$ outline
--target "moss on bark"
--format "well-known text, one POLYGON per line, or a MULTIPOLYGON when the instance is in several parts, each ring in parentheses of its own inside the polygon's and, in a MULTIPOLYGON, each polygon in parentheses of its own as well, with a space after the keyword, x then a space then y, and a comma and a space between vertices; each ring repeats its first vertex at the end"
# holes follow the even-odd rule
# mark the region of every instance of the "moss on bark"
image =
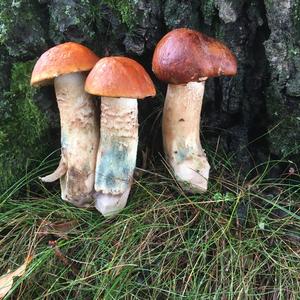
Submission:
POLYGON ((133 28, 134 24, 135 15, 134 6, 135 5, 134 0, 104 0, 101 2, 106 4, 113 9, 117 11, 122 21, 122 23, 126 24, 129 29, 133 28))
POLYGON ((29 84, 32 69, 34 62, 30 61, 23 63, 13 63, 10 80, 10 88, 4 95, 5 101, 1 102, 2 106, 5 102, 5 113, 2 114, 0 121, 0 179, 0 192, 4 191, 7 187, 14 183, 19 177, 25 174, 26 168, 30 166, 34 160, 39 160, 46 154, 47 144, 46 134, 48 126, 47 121, 35 103, 33 99, 36 91, 29 84))

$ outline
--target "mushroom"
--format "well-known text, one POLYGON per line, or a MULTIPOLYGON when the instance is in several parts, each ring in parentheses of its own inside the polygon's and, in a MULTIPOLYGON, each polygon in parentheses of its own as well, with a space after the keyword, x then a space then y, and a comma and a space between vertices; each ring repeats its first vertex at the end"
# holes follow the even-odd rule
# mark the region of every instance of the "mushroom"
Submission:
POLYGON ((138 112, 137 99, 142 99, 149 96, 155 96, 156 92, 152 81, 146 71, 140 64, 133 60, 125 57, 106 57, 99 60, 91 71, 86 80, 85 89, 90 94, 101 96, 101 108, 100 141, 97 157, 96 173, 95 180, 95 197, 96 201, 95 206, 104 216, 111 216, 116 214, 126 206, 133 179, 133 174, 136 163, 138 140, 138 112))
POLYGON ((84 91, 84 85, 86 77, 84 72, 91 70, 99 59, 93 52, 84 46, 72 42, 68 42, 54 47, 43 53, 36 63, 32 73, 31 81, 31 85, 36 86, 41 86, 55 83, 54 84, 57 101, 60 114, 61 132, 61 158, 58 168, 51 174, 40 179, 45 182, 52 182, 60 178, 61 192, 61 196, 63 200, 70 202, 79 207, 85 207, 90 206, 93 201, 94 172, 95 172, 96 157, 99 140, 99 126, 94 104, 91 100, 91 96, 84 91))
POLYGON ((207 188, 210 166, 207 160, 206 155, 201 145, 199 136, 200 126, 200 118, 205 82, 208 77, 214 77, 222 75, 235 75, 237 71, 237 60, 233 53, 222 43, 197 31, 184 28, 173 30, 164 36, 159 42, 155 50, 153 58, 152 67, 153 71, 159 79, 169 83, 166 96, 163 113, 162 129, 164 149, 167 161, 174 172, 176 178, 184 190, 191 192, 205 192, 207 188))

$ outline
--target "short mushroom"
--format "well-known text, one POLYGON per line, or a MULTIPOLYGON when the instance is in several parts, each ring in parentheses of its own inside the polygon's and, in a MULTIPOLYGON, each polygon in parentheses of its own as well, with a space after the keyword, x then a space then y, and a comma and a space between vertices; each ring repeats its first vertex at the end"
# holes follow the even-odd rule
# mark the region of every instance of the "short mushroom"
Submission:
POLYGON ((167 160, 174 172, 176 178, 181 185, 183 189, 192 192, 205 192, 207 188, 210 166, 200 142, 199 132, 200 128, 200 118, 205 81, 209 77, 214 77, 222 75, 235 75, 237 71, 237 60, 233 53, 222 43, 197 31, 184 28, 172 30, 162 38, 156 47, 153 58, 152 67, 153 71, 159 79, 168 83, 167 93, 164 106, 162 123, 164 150, 167 160))
POLYGON ((125 207, 129 193, 131 188, 136 161, 138 141, 138 114, 137 99, 142 99, 149 96, 155 96, 156 92, 152 81, 147 73, 141 65, 134 60, 124 57, 105 57, 100 60, 91 71, 87 78, 85 88, 88 93, 95 95, 101 96, 101 108, 100 141, 97 157, 96 174, 95 180, 96 200, 95 207, 105 216, 111 216, 116 214, 125 207))
POLYGON ((45 182, 52 182, 60 178, 62 199, 72 203, 79 207, 89 207, 93 201, 94 174, 96 161, 96 157, 99 140, 99 124, 93 101, 91 101, 91 96, 84 91, 84 85, 86 77, 84 72, 91 70, 99 59, 93 52, 83 45, 71 42, 67 42, 56 46, 45 52, 38 60, 32 72, 31 83, 34 86, 42 86, 54 83, 58 106, 60 112, 61 134, 61 159, 58 168, 51 174, 40 179, 45 182))

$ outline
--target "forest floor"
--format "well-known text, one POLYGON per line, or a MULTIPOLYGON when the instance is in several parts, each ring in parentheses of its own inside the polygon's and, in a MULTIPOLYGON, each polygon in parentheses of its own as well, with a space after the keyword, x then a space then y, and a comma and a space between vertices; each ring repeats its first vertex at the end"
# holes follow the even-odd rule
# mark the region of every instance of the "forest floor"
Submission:
POLYGON ((278 179, 269 179, 270 170, 281 162, 268 162, 262 166, 256 176, 242 178, 231 169, 230 160, 218 158, 218 163, 214 163, 208 192, 200 195, 185 195, 165 168, 162 172, 139 172, 139 178, 135 183, 126 209, 116 217, 107 220, 94 210, 78 209, 60 200, 59 185, 52 187, 51 191, 38 180, 37 176, 52 170, 56 162, 44 163, 29 173, 0 197, 0 274, 17 269, 30 256, 30 261, 24 275, 15 281, 5 299, 285 299, 300 299, 300 213, 300 176, 290 172, 278 179))

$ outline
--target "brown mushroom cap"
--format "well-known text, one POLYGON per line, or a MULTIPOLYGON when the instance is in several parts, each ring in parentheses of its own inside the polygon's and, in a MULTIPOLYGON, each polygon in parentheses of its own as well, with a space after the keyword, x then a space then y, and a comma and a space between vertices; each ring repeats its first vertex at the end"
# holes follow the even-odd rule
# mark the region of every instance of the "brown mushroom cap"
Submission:
POLYGON ((31 85, 38 86, 44 85, 51 84, 54 78, 60 75, 77 72, 87 71, 93 68, 93 67, 99 59, 91 50, 84 46, 80 44, 72 42, 68 42, 53 47, 43 53, 36 63, 33 70, 31 80, 31 85))
POLYGON ((141 99, 150 96, 155 96, 156 93, 154 85, 150 77, 143 67, 136 61, 126 57, 105 57, 100 59, 89 74, 86 80, 85 89, 88 93, 100 96, 111 97, 121 97, 141 99))
POLYGON ((152 67, 153 71, 160 80, 175 84, 182 84, 194 81, 201 81, 201 78, 206 77, 214 77, 222 75, 235 75, 237 71, 237 61, 235 55, 222 43, 200 32, 190 29, 182 28, 180 29, 175 29, 164 36, 157 45, 153 56, 152 67))

